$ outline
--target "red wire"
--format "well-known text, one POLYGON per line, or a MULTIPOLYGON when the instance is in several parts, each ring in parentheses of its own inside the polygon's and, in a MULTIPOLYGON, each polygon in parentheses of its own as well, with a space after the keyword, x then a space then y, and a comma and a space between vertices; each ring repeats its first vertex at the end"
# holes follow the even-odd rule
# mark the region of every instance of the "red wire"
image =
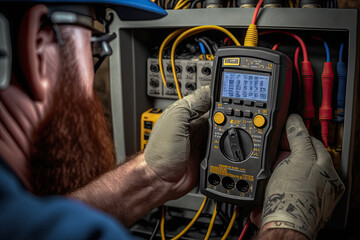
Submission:
POLYGON ((244 237, 248 228, 249 228, 250 222, 250 218, 248 218, 246 222, 244 227, 243 228, 241 233, 238 239, 238 240, 242 240, 244 237))
MULTIPOLYGON (((298 87, 299 92, 298 99, 301 99, 301 77, 299 68, 298 64, 298 60, 300 49, 300 47, 297 47, 295 53, 294 60, 294 64, 296 71, 298 79, 298 85, 299 89, 298 87)), ((301 108, 301 100, 299 100, 298 106, 299 112, 301 108)))
POLYGON ((230 38, 228 37, 226 37, 224 41, 224 44, 227 45, 232 45, 232 42, 230 38))
POLYGON ((257 15, 261 6, 263 2, 263 0, 259 0, 259 2, 258 2, 254 12, 253 18, 251 23, 254 24, 256 23, 257 15))
POLYGON ((272 50, 277 50, 280 45, 280 42, 276 43, 273 47, 272 50))
POLYGON ((260 33, 259 35, 262 35, 272 33, 280 33, 288 35, 292 37, 298 41, 302 49, 304 60, 306 62, 308 62, 308 56, 306 46, 303 40, 297 35, 293 33, 288 32, 279 30, 268 30, 270 31, 265 31, 260 33))

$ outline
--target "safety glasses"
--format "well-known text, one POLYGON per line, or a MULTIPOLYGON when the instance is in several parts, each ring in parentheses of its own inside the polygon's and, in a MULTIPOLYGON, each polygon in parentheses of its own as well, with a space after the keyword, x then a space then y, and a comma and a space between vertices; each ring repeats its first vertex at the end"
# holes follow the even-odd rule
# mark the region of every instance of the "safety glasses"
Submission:
POLYGON ((58 25, 73 25, 83 27, 91 30, 93 35, 90 39, 92 46, 93 57, 98 60, 94 64, 94 71, 96 72, 105 59, 113 53, 110 44, 110 42, 116 38, 116 34, 114 33, 110 34, 108 30, 108 26, 105 26, 106 31, 105 33, 94 27, 93 22, 93 18, 91 17, 69 12, 61 11, 54 11, 46 17, 43 21, 43 25, 47 24, 52 28, 56 36, 59 45, 64 46, 65 44, 62 38, 59 30, 58 25))

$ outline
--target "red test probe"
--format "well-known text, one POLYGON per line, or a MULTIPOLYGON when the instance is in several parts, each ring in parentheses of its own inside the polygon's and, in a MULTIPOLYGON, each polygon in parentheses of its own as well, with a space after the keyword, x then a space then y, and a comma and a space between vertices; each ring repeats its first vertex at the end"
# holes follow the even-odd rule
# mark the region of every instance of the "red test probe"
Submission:
POLYGON ((302 116, 306 126, 308 130, 310 126, 310 121, 315 118, 315 110, 313 105, 313 101, 312 97, 313 93, 313 73, 310 60, 309 62, 308 60, 308 56, 306 46, 303 40, 297 35, 289 32, 278 30, 268 30, 270 31, 265 31, 260 33, 259 35, 261 35, 273 33, 280 33, 288 35, 292 37, 298 41, 302 49, 303 56, 302 69, 301 73, 303 78, 304 84, 304 91, 303 91, 305 99, 305 104, 304 108, 302 112, 302 116))
POLYGON ((323 42, 326 52, 327 60, 324 64, 322 75, 322 104, 319 110, 319 118, 321 125, 321 133, 323 142, 326 148, 328 147, 328 125, 329 123, 332 119, 332 112, 331 101, 332 91, 334 79, 334 75, 331 61, 330 60, 330 53, 328 45, 324 40, 318 37, 311 37, 313 38, 323 42))

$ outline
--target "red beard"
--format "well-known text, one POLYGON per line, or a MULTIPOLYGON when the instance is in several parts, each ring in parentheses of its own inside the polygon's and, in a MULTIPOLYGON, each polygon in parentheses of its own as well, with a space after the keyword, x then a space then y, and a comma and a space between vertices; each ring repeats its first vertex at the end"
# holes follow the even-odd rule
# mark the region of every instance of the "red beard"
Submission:
POLYGON ((90 98, 82 94, 82 88, 77 81, 77 74, 70 58, 65 55, 64 68, 60 73, 59 83, 55 93, 52 107, 47 116, 34 134, 34 141, 30 164, 31 183, 35 194, 40 195, 65 194, 73 191, 85 185, 102 174, 114 168, 115 164, 115 158, 113 142, 108 131, 102 109, 99 101, 94 93, 94 97, 90 98))

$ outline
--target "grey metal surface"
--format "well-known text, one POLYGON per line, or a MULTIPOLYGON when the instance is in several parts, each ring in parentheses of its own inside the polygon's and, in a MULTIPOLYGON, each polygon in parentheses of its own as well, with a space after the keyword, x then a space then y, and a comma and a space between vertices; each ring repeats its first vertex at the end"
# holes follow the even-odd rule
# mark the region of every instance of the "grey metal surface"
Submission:
MULTIPOLYGON (((321 8, 315 9, 285 8, 261 8, 257 22, 258 28, 294 29, 341 29, 356 30, 357 15, 357 10, 353 9, 325 9, 321 8)), ((234 8, 225 8, 223 9, 199 9, 177 10, 168 10, 168 16, 159 20, 147 21, 116 21, 115 24, 120 28, 129 28, 133 29, 140 28, 161 28, 172 27, 176 28, 183 27, 191 27, 205 25, 215 25, 240 28, 241 27, 247 28, 251 22, 254 9, 234 8)))
POLYGON ((121 74, 122 72, 120 67, 120 59, 121 49, 120 49, 118 29, 115 25, 111 25, 110 31, 118 33, 118 38, 114 41, 110 43, 113 50, 113 53, 111 57, 109 66, 110 70, 110 94, 112 110, 112 115, 113 135, 116 155, 117 163, 123 162, 126 156, 125 147, 124 119, 123 101, 122 94, 123 90, 121 74))

